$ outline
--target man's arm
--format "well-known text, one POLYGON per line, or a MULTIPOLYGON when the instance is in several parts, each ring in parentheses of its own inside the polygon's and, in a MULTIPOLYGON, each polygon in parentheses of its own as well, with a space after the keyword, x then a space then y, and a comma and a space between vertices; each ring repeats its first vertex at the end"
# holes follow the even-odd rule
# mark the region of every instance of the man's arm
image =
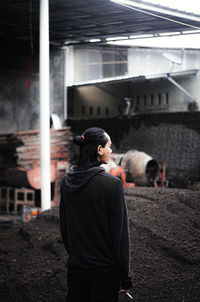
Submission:
POLYGON ((120 179, 115 185, 111 203, 110 224, 112 243, 114 248, 114 252, 120 271, 121 285, 121 289, 128 289, 132 287, 130 268, 130 249, 129 230, 128 221, 127 210, 125 202, 123 186, 120 179))
POLYGON ((60 203, 59 208, 60 226, 60 231, 62 238, 64 244, 67 251, 69 251, 68 249, 68 245, 67 228, 67 219, 66 215, 65 200, 63 192, 64 191, 63 186, 63 182, 65 181, 62 181, 60 189, 60 203))

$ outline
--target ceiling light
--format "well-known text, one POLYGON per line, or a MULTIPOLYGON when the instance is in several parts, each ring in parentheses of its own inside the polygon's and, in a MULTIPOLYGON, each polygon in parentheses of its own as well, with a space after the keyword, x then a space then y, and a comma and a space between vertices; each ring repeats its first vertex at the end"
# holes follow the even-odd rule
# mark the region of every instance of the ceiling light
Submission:
POLYGON ((64 43, 65 45, 72 44, 79 43, 81 42, 76 40, 73 40, 69 41, 65 41, 64 43))
POLYGON ((200 34, 183 35, 179 34, 180 35, 168 36, 162 36, 149 38, 131 39, 120 41, 107 41, 108 44, 111 44, 119 46, 124 46, 145 47, 149 47, 154 48, 152 47, 161 48, 174 48, 178 49, 182 48, 199 49, 200 49, 199 44, 200 46, 200 34))
POLYGON ((153 34, 147 34, 145 35, 133 35, 129 36, 130 39, 134 39, 143 38, 148 38, 153 37, 153 34))
POLYGON ((111 41, 120 40, 127 40, 128 39, 127 35, 125 38, 125 36, 121 36, 119 37, 114 37, 106 38, 107 41, 111 41))
POLYGON ((179 35, 182 33, 180 32, 168 32, 166 33, 160 33, 159 36, 168 36, 179 35))
POLYGON ((200 30, 192 30, 190 31, 183 31, 182 34, 190 34, 199 33, 200 31, 200 30))
POLYGON ((92 39, 88 41, 91 43, 100 42, 102 40, 100 39, 92 39))

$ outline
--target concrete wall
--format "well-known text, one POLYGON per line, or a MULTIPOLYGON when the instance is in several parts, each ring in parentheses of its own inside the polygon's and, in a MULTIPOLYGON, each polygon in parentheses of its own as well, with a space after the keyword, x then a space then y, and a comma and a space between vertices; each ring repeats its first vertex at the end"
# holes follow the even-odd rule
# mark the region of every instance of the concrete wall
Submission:
POLYGON ((187 70, 200 69, 200 51, 193 49, 189 50, 187 49, 181 50, 183 49, 169 49, 147 48, 133 48, 128 48, 128 72, 129 76, 135 77, 142 76, 151 76, 160 74, 164 74, 174 72, 182 72, 187 70), (178 60, 180 64, 176 64, 176 63, 172 65, 172 62, 178 62, 178 60))
POLYGON ((55 49, 51 49, 50 54, 50 113, 56 113, 61 119, 61 121, 63 121, 64 111, 64 91, 65 87, 64 82, 64 74, 65 70, 64 65, 64 54, 63 50, 54 48, 55 49))
MULTIPOLYGON (((135 81, 130 81, 115 83, 99 84, 73 88, 69 88, 75 92, 70 95, 71 100, 69 99, 73 108, 73 114, 69 115, 71 117, 84 119, 91 118, 101 118, 106 117, 105 111, 105 107, 109 108, 109 114, 107 117, 113 117, 119 115, 119 107, 125 97, 127 96, 132 98, 133 102, 130 112, 130 114, 150 112, 167 112, 188 111, 188 105, 192 100, 177 87, 166 79, 161 78, 159 79, 155 79, 149 80, 143 79, 135 81), (97 115, 97 108, 101 107, 101 114, 97 115), (93 107, 93 114, 90 114, 90 107, 93 107), (82 106, 85 106, 85 111, 82 113, 82 106)), ((194 99, 196 99, 200 109, 200 87, 199 83, 200 79, 200 72, 184 76, 174 77, 177 83, 190 93, 194 99)))
MULTIPOLYGON (((0 94, 0 133, 11 133, 19 131, 35 129, 39 129, 39 65, 38 50, 33 55, 31 52, 28 45, 22 43, 18 45, 9 44, 4 42, 0 50, 1 57, 0 74, 0 81, 1 85, 0 94)), ((63 108, 64 66, 63 61, 63 54, 61 50, 55 49, 51 49, 50 78, 50 105, 51 103, 50 111, 59 114, 62 118, 63 108)))
MULTIPOLYGON (((72 110, 71 117, 82 119, 93 118, 113 117, 119 115, 119 107, 124 97, 128 96, 133 98, 135 103, 139 97, 139 106, 132 105, 131 114, 147 112, 174 111, 187 111, 189 99, 181 91, 166 80, 162 79, 152 80, 132 81, 104 84, 97 84, 94 86, 85 86, 77 88, 69 88, 75 90, 68 102, 72 110), (168 94, 168 104, 159 104, 159 94, 163 95, 168 94), (153 94, 154 101, 153 107, 150 99, 153 94), (144 105, 144 95, 146 99, 146 105, 144 105)), ((0 90, 0 133, 8 133, 39 128, 39 66, 38 49, 32 54, 29 45, 22 43, 13 45, 5 41, 0 50, 1 55, 0 76, 1 89, 0 90)), ((51 54, 50 69, 50 112, 58 114, 62 121, 64 113, 64 71, 65 67, 63 50, 53 48, 50 53, 51 54)), ((200 73, 196 75, 185 76, 176 80, 199 101, 200 99, 200 87, 199 83, 200 73)), ((135 62, 138 62, 138 50, 136 51, 135 62)), ((141 56, 146 54, 146 50, 141 56)))
MULTIPOLYGON (((200 77, 200 50, 194 50, 169 49, 135 48, 125 49, 126 53, 123 63, 127 65, 127 69, 125 73, 121 75, 121 83, 116 75, 109 79, 110 82, 99 84, 99 81, 104 81, 109 80, 102 74, 97 79, 90 69, 94 64, 101 65, 98 70, 103 69, 103 61, 98 61, 99 56, 92 58, 91 52, 97 52, 109 50, 105 46, 101 49, 93 47, 87 48, 71 47, 66 54, 68 59, 71 63, 70 68, 66 68, 66 72, 68 80, 68 86, 76 85, 80 82, 88 85, 69 88, 74 91, 69 96, 70 112, 69 116, 75 118, 101 118, 105 117, 105 107, 109 108, 109 117, 113 117, 119 114, 118 107, 125 97, 131 97, 133 101, 130 114, 149 112, 165 112, 188 111, 188 106, 193 100, 185 94, 164 77, 170 72, 173 79, 177 81, 197 102, 200 109, 200 87, 199 83, 200 77), (179 58, 182 64, 172 64, 173 58, 179 58), (91 72, 89 81, 86 75, 91 72), (93 107, 93 114, 90 113, 90 107, 93 107), (89 85, 96 80, 98 83, 89 85), (79 80, 75 75, 75 73, 79 75, 79 80), (97 110, 102 111, 99 115, 97 110), (76 71, 72 72, 73 68, 76 71)), ((116 52, 121 50, 116 48, 116 52)), ((113 62, 113 65, 117 63, 113 62)))
POLYGON ((85 86, 74 89, 74 93, 72 95, 73 101, 72 99, 73 111, 73 117, 78 118, 84 119, 91 118, 97 118, 117 116, 119 113, 118 109, 121 102, 126 94, 126 86, 123 82, 117 85, 115 84, 101 84, 90 86, 85 86), (100 108, 100 114, 98 114, 98 108, 100 108), (83 106, 85 108, 83 111, 83 106))
MULTIPOLYGON (((161 79, 147 80, 138 82, 134 84, 130 85, 129 93, 132 98, 136 101, 139 96, 139 106, 137 112, 144 112, 155 111, 153 112, 166 111, 174 112, 179 111, 187 111, 189 103, 193 100, 189 97, 173 84, 166 79, 160 78, 161 79), (163 95, 167 93, 168 99, 168 104, 163 100, 159 105, 159 94, 163 95), (155 104, 151 105, 151 95, 153 95, 154 103, 155 104), (146 106, 144 106, 144 95, 147 99, 146 106)), ((200 109, 200 87, 199 83, 200 79, 200 73, 199 70, 196 74, 186 75, 187 76, 172 77, 175 81, 185 89, 197 102, 200 109)))

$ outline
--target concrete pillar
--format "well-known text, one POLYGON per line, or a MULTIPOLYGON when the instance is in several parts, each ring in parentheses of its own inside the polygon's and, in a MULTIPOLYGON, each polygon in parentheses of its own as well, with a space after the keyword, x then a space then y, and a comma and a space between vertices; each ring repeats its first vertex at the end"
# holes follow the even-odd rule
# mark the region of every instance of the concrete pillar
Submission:
POLYGON ((40 68, 40 156, 41 178, 41 204, 42 212, 51 208, 51 200, 50 177, 50 112, 49 89, 49 0, 40 0, 40 58, 39 62, 40 68))

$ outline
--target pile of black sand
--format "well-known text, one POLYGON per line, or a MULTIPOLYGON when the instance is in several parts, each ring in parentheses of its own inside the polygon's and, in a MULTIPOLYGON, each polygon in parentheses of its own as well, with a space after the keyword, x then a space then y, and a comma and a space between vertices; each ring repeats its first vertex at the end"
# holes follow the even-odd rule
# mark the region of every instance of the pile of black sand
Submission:
MULTIPOLYGON (((131 255, 132 260, 131 267, 133 275, 133 286, 130 291, 134 298, 133 302, 200 302, 200 193, 196 191, 175 189, 138 188, 126 189, 126 198, 130 223, 131 255)), ((43 213, 35 220, 28 223, 17 223, 14 227, 0 230, 0 302, 29 302, 33 301, 41 302, 60 301, 64 302, 66 298, 66 262, 67 256, 59 232, 58 208, 56 207, 43 213)))

